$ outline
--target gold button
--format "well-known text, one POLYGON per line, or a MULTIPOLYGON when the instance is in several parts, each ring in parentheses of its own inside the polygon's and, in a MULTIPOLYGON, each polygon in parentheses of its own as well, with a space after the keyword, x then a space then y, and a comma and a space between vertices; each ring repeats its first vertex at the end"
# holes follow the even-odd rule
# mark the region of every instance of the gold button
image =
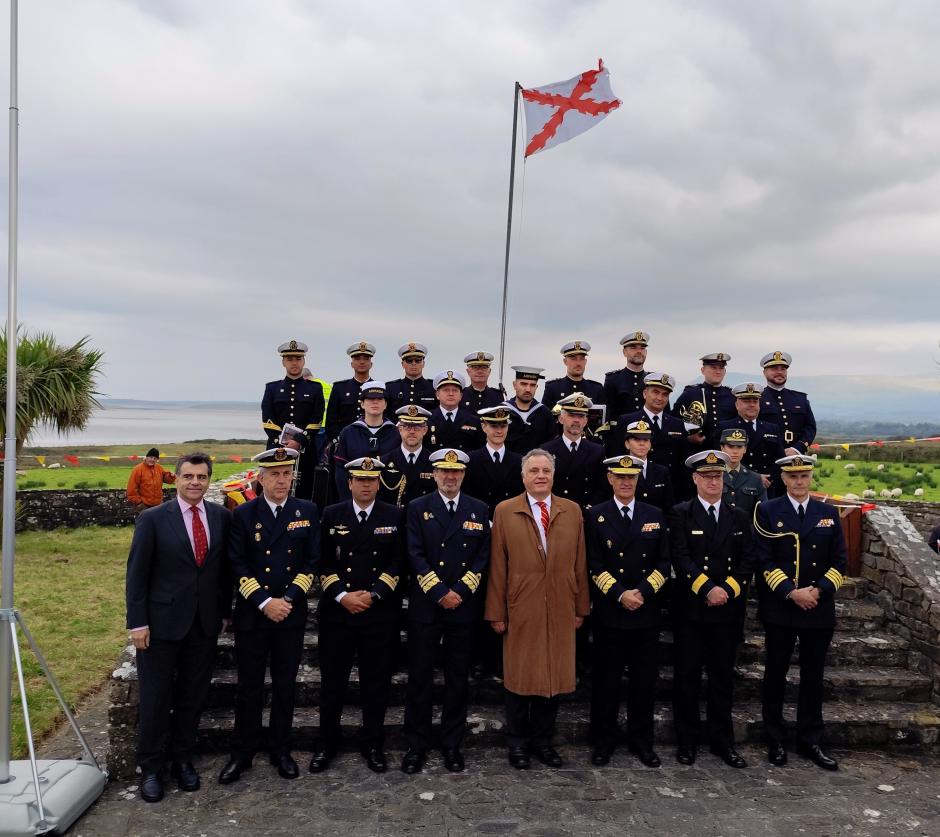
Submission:
MULTIPOLYGON (((292 550, 290 549, 287 550, 288 554, 292 554, 292 550)), ((289 567, 288 569, 290 569, 289 567)))
POLYGON ((351 567, 347 567, 347 572, 352 572, 352 568, 351 567))
POLYGON ((266 555, 270 555, 271 553, 271 551, 270 550, 266 550, 266 555))
POLYGON ((441 561, 440 564, 441 567, 445 566, 445 562, 441 561))
POLYGON ((378 553, 377 551, 373 551, 373 555, 377 555, 378 553))
POLYGON ((264 588, 266 591, 270 589, 269 588, 266 584, 264 587, 264 588))
POLYGON ((287 571, 291 571, 291 567, 289 566, 287 566, 286 569, 287 571))
POLYGON ((347 583, 346 586, 348 588, 352 587, 351 586, 351 584, 347 583))
POLYGON ((624 553, 622 552, 620 552, 619 555, 619 557, 624 557, 624 553))

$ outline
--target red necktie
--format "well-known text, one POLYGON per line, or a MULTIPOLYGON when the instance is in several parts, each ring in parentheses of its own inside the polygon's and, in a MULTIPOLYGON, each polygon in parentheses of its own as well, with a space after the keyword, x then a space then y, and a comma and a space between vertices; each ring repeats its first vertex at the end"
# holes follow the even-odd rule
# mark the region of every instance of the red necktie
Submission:
POLYGON ((541 525, 547 541, 550 519, 549 516, 549 511, 547 505, 544 501, 537 501, 537 505, 540 507, 541 519, 541 525))
POLYGON ((208 540, 206 531, 201 519, 198 506, 191 506, 192 518, 192 525, 194 548, 194 553, 197 566, 202 567, 205 561, 208 549, 208 540))

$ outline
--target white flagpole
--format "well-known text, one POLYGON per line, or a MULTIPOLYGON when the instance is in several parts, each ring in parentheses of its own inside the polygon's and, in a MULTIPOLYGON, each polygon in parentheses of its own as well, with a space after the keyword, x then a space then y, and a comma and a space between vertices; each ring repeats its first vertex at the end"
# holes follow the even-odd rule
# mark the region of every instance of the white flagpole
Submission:
POLYGON ((519 97, 522 87, 517 81, 514 88, 513 129, 512 136, 510 176, 507 226, 504 269, 504 277, 502 299, 502 312, 499 357, 499 385, 505 397, 505 389, 503 384, 505 343, 507 320, 508 282, 512 219, 517 133, 519 97))

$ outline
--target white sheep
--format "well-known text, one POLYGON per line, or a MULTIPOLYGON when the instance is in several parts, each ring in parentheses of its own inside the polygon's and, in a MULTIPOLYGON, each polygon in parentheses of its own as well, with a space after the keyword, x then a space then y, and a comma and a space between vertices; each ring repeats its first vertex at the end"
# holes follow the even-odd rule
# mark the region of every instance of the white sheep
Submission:
POLYGON ((843 499, 856 501, 859 500, 859 496, 854 493, 847 493, 843 495, 843 499))
POLYGON ((842 455, 840 454, 836 454, 834 458, 837 461, 841 461, 842 457, 842 455))
POLYGON ((61 463, 53 463, 48 466, 49 469, 57 469, 61 468, 61 463))
POLYGON ((914 496, 917 497, 923 497, 924 495, 924 489, 922 488, 916 488, 914 491, 914 496))
POLYGON ((876 492, 872 489, 865 489, 862 495, 864 499, 874 499, 876 496, 876 492))
POLYGON ((855 470, 856 468, 855 464, 852 463, 848 463, 844 465, 844 469, 847 470, 855 470))
POLYGON ((886 488, 881 490, 880 495, 882 498, 889 499, 891 498, 891 491, 886 488))
POLYGON ((884 471, 886 466, 882 463, 880 463, 876 466, 876 470, 880 471, 884 471))
POLYGON ((901 488, 898 487, 891 489, 890 494, 892 498, 897 498, 902 496, 903 492, 901 488))
POLYGON ((915 475, 916 477, 920 477, 924 476, 923 472, 918 471, 915 475))

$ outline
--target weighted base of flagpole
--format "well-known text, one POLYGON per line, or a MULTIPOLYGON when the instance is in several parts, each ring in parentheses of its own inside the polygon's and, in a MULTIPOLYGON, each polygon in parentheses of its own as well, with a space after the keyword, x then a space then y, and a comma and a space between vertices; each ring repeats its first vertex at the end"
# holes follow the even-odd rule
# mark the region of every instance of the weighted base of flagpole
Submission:
POLYGON ((37 760, 36 765, 42 790, 43 818, 37 806, 31 764, 28 760, 10 761, 10 781, 0 786, 0 837, 18 837, 22 835, 39 835, 66 831, 103 792, 108 776, 93 764, 77 760, 37 760))

